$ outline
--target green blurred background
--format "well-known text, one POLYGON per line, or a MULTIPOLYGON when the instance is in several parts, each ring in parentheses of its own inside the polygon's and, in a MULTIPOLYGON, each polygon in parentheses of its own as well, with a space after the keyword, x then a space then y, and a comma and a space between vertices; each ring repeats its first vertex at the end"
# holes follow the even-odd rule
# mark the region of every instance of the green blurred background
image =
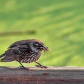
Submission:
MULTIPOLYGON (((24 32, 29 30, 33 30, 37 33, 32 34, 28 34, 12 35, 5 35, 7 36, 1 35, 0 38, 0 54, 4 53, 6 51, 10 44, 14 43, 15 41, 29 39, 37 39, 43 42, 50 50, 50 52, 46 53, 43 52, 42 56, 41 57, 38 61, 40 63, 46 66, 84 66, 84 26, 84 0, 0 0, 0 33, 18 31, 22 31, 24 32)), ((0 66, 17 66, 21 65, 17 62, 15 60, 14 62, 4 63, 0 62, 0 66)), ((29 66, 35 66, 35 63, 25 64, 25 63, 22 65, 29 66)))

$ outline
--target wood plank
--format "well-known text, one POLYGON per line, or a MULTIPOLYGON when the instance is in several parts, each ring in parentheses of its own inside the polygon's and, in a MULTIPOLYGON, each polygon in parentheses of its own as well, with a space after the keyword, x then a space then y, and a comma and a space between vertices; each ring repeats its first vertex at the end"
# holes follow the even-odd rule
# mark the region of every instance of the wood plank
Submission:
POLYGON ((18 67, 0 67, 0 83, 8 84, 9 83, 16 84, 20 83, 21 84, 83 84, 84 82, 84 67, 48 67, 47 69, 43 69, 35 67, 28 67, 30 68, 30 72, 27 71, 18 67))

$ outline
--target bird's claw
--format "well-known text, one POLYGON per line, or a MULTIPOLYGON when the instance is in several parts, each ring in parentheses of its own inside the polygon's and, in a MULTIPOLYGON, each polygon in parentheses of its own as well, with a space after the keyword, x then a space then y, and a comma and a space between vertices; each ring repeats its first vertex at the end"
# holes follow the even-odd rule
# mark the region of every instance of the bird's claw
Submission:
POLYGON ((39 65, 34 65, 37 67, 44 68, 49 68, 47 66, 39 65))

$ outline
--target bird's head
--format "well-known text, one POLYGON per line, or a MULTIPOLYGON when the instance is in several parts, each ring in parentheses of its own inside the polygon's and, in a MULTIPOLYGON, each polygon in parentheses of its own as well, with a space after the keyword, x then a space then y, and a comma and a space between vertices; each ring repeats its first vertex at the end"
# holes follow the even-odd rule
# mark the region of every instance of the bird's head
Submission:
POLYGON ((49 51, 48 47, 45 46, 42 42, 35 39, 31 40, 33 41, 33 45, 38 49, 43 50, 46 52, 47 51, 49 51))

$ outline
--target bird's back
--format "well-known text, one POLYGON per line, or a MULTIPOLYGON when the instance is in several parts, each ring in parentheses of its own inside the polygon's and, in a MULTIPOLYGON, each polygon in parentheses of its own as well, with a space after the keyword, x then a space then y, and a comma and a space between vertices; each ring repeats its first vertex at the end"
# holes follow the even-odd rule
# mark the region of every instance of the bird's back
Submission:
POLYGON ((44 44, 40 41, 35 39, 29 39, 27 40, 23 40, 15 42, 11 45, 10 44, 9 48, 12 48, 18 45, 30 45, 28 43, 32 42, 36 42, 41 44, 42 45, 44 44))

